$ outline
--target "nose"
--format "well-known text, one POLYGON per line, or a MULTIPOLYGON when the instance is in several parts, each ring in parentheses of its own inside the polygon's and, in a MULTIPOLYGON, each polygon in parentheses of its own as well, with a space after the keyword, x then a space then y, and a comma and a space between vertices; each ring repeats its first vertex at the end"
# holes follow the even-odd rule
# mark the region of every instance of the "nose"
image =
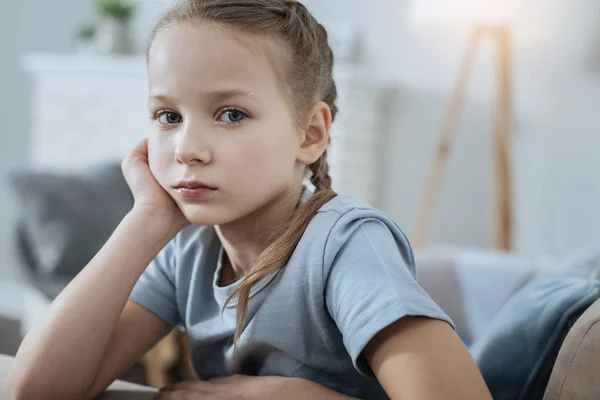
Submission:
POLYGON ((187 165, 200 164, 209 164, 213 158, 213 152, 201 133, 193 129, 188 125, 181 131, 174 155, 176 163, 187 165))

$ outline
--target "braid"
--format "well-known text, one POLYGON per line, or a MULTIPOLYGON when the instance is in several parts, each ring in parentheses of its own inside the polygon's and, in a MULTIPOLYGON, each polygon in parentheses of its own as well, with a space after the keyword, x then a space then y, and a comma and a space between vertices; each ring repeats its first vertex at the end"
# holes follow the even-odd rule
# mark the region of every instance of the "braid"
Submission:
POLYGON ((321 157, 314 163, 310 165, 311 172, 312 172, 311 182, 315 187, 317 191, 324 190, 328 191, 332 189, 332 180, 329 174, 329 166, 327 158, 327 150, 325 150, 321 157))
POLYGON ((337 114, 338 114, 338 107, 336 103, 337 95, 338 95, 336 86, 335 81, 331 80, 329 83, 329 86, 326 91, 323 100, 329 107, 331 111, 332 117, 332 122, 334 122, 337 114))

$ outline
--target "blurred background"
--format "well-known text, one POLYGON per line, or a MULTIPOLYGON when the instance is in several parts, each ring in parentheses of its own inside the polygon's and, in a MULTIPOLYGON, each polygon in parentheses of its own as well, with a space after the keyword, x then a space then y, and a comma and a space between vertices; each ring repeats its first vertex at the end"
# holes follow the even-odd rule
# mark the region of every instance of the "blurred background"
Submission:
MULTIPOLYGON (((354 194, 389 213, 412 239, 421 214, 424 218, 422 247, 441 245, 469 248, 495 248, 530 257, 555 258, 595 244, 600 238, 600 186, 596 179, 600 166, 600 4, 594 0, 449 1, 417 0, 304 0, 304 4, 328 27, 337 60, 335 73, 340 91, 340 116, 334 129, 332 168, 335 188, 340 192, 354 194), (510 239, 499 245, 494 235, 504 235, 510 239), (442 131, 453 139, 439 145, 442 131), (432 208, 425 208, 429 186, 432 208), (435 184, 436 170, 441 179, 435 184)), ((144 52, 151 28, 172 1, 142 0, 124 2, 108 0, 0 0, 0 109, 4 118, 0 128, 0 233, 0 315, 19 323, 0 328, 0 352, 13 353, 19 342, 7 338, 22 335, 52 299, 102 243, 132 203, 117 166, 120 160, 147 131, 146 88, 144 52)))

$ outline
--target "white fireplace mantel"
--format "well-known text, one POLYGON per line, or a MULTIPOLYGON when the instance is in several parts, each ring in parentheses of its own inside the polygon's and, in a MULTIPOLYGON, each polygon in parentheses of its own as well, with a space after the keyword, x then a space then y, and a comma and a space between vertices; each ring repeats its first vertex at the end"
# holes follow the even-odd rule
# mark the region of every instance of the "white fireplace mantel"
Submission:
POLYGON ((32 107, 33 121, 30 160, 33 167, 63 169, 78 169, 98 163, 121 159, 146 134, 148 119, 146 108, 147 94, 146 66, 144 56, 107 56, 80 54, 35 54, 27 54, 22 60, 22 66, 29 74, 32 80, 32 107))
POLYGON ((75 54, 37 53, 30 53, 22 57, 21 66, 35 77, 44 77, 54 75, 75 74, 85 76, 99 75, 138 76, 145 78, 146 70, 146 63, 144 55, 135 55, 111 56, 95 54, 75 54))

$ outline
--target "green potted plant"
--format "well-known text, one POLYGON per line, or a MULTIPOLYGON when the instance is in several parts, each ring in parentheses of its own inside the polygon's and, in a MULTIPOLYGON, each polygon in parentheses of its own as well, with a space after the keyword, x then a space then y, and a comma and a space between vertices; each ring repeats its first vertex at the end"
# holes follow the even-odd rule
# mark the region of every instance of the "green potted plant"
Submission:
POLYGON ((135 11, 135 5, 129 3, 124 0, 96 0, 96 10, 100 17, 100 21, 97 42, 98 48, 101 52, 123 54, 131 53, 132 49, 132 43, 130 31, 130 23, 135 11))
POLYGON ((92 24, 81 25, 76 31, 75 34, 75 44, 78 51, 86 53, 93 52, 95 48, 96 26, 92 24))

